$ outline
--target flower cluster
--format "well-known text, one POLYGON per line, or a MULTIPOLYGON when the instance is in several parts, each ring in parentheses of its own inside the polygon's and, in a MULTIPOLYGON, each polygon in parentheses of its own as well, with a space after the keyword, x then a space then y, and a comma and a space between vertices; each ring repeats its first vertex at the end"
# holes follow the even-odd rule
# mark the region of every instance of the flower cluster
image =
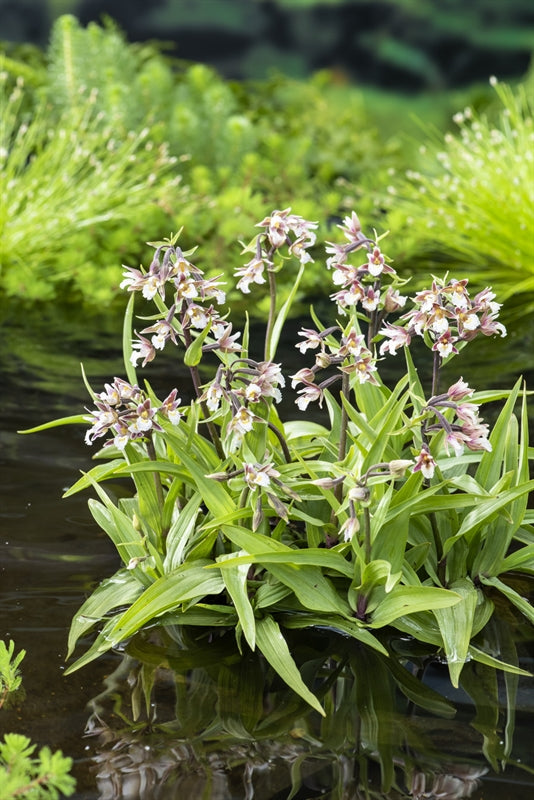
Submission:
POLYGON ((398 290, 389 285, 386 291, 382 293, 382 280, 387 274, 397 280, 397 273, 388 263, 378 244, 364 235, 357 215, 353 212, 351 216, 345 218, 344 224, 338 226, 348 240, 348 244, 327 243, 326 252, 330 254, 327 260, 327 267, 332 269, 332 279, 334 284, 342 288, 329 296, 336 302, 341 313, 346 313, 347 309, 360 305, 367 312, 376 312, 379 308, 389 313, 403 307, 406 301, 406 297, 401 296, 398 290), (356 266, 349 262, 350 255, 361 248, 367 249, 366 261, 356 266))
POLYGON ((377 381, 373 374, 377 370, 376 361, 371 352, 365 345, 365 337, 350 325, 341 334, 339 343, 332 334, 340 329, 336 326, 318 332, 312 329, 302 329, 298 335, 304 339, 295 346, 303 353, 310 349, 318 350, 315 356, 315 365, 310 368, 303 368, 292 376, 292 389, 303 383, 303 388, 298 391, 296 403, 301 410, 305 410, 310 402, 318 400, 321 406, 324 395, 324 389, 339 379, 338 375, 331 376, 317 384, 315 380, 316 373, 330 366, 336 366, 343 373, 354 376, 358 383, 370 382, 376 385, 377 381))
POLYGON ((257 235, 247 250, 253 249, 255 253, 254 257, 245 265, 235 271, 235 276, 240 278, 237 284, 237 288, 244 293, 250 293, 250 283, 265 284, 264 270, 273 270, 273 254, 284 246, 288 247, 289 254, 297 259, 302 265, 314 261, 308 251, 315 244, 316 238, 315 229, 318 224, 306 220, 300 216, 291 213, 291 208, 282 209, 273 211, 270 216, 264 218, 256 227, 261 227, 266 229, 264 234, 257 235))
POLYGON ((133 385, 119 378, 115 378, 112 384, 105 384, 105 390, 95 396, 96 410, 90 410, 92 426, 86 433, 85 442, 89 444, 111 432, 114 437, 105 442, 104 446, 114 445, 120 450, 124 450, 128 442, 146 438, 154 431, 161 431, 162 427, 157 420, 157 414, 162 414, 173 424, 177 424, 181 418, 180 400, 177 396, 177 390, 173 389, 160 406, 154 407, 150 399, 137 385, 133 385))
POLYGON ((140 359, 143 366, 153 360, 157 350, 162 350, 169 340, 176 345, 179 340, 187 344, 191 338, 190 329, 200 331, 209 326, 214 341, 205 345, 210 349, 219 349, 225 352, 232 352, 239 349, 235 342, 240 333, 232 334, 232 326, 223 319, 210 301, 214 301, 219 305, 225 302, 225 294, 218 278, 205 279, 202 270, 189 261, 187 254, 173 243, 157 245, 153 259, 147 273, 127 266, 121 286, 129 291, 138 291, 148 300, 154 300, 158 294, 161 301, 165 301, 169 286, 172 293, 172 304, 165 316, 136 334, 137 338, 133 343, 131 362, 135 367, 140 359), (151 334, 150 338, 142 334, 151 334))
POLYGON ((459 352, 457 346, 458 342, 471 340, 480 333, 487 336, 496 334, 506 336, 506 329, 497 319, 500 307, 495 301, 495 294, 488 287, 471 298, 467 289, 468 279, 446 281, 434 278, 431 289, 418 292, 413 299, 414 308, 399 318, 403 325, 393 325, 385 323, 379 333, 387 338, 380 346, 380 354, 395 354, 399 348, 409 345, 414 334, 430 341, 431 349, 443 358, 459 352))
POLYGON ((479 416, 479 406, 473 403, 463 401, 472 395, 473 391, 461 377, 445 393, 432 397, 428 402, 424 410, 429 416, 423 425, 422 431, 425 442, 417 458, 413 472, 420 471, 427 480, 433 477, 437 465, 430 451, 426 440, 430 434, 443 431, 445 435, 445 450, 449 456, 451 449, 457 457, 462 455, 465 447, 472 451, 479 451, 483 450, 491 452, 492 448, 488 438, 489 427, 479 416), (452 422, 445 415, 446 409, 452 409, 454 417, 452 422), (436 421, 430 423, 431 417, 436 421))
POLYGON ((220 365, 213 380, 206 387, 200 398, 213 415, 231 408, 231 417, 226 428, 227 449, 232 453, 241 445, 245 434, 252 430, 254 421, 265 422, 249 408, 259 403, 266 403, 271 399, 278 403, 282 398, 280 388, 285 386, 285 379, 281 370, 281 365, 268 361, 259 362, 248 358, 235 358, 230 365, 220 365))

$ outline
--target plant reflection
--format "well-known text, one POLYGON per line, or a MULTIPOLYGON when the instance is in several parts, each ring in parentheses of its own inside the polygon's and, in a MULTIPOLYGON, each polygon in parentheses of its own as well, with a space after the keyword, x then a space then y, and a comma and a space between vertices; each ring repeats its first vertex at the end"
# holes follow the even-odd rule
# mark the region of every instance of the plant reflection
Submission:
MULTIPOLYGON (((444 696, 451 689, 445 665, 440 665, 433 650, 407 639, 385 641, 390 658, 325 630, 293 634, 292 650, 305 682, 317 693, 327 713, 324 719, 284 685, 261 656, 248 652, 240 655, 232 636, 198 636, 173 626, 137 635, 129 643, 115 672, 107 679, 104 691, 94 700, 86 734, 99 737, 94 761, 99 800, 175 800, 186 797, 207 800, 304 800, 319 798, 326 800, 402 800, 458 800, 471 797, 490 767, 497 773, 511 762, 516 676, 504 675, 505 708, 498 703, 500 678, 492 668, 475 663, 467 664, 462 674, 463 701, 456 705, 444 696)), ((514 646, 504 624, 497 632, 509 655, 514 646)))

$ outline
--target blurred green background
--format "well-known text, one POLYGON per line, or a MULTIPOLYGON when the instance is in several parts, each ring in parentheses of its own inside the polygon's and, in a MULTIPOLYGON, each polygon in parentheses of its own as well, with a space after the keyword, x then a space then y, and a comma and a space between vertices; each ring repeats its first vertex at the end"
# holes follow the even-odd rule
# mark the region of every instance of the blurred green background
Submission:
POLYGON ((332 69, 352 80, 388 88, 408 90, 456 87, 487 78, 488 73, 498 73, 503 79, 525 74, 534 45, 534 5, 531 0, 359 0, 133 0, 0 0, 1 39, 46 46, 53 21, 62 14, 71 13, 84 25, 91 21, 101 21, 105 14, 116 21, 130 41, 164 40, 172 44, 176 57, 212 64, 224 77, 242 79, 264 77, 273 66, 293 77, 304 77, 320 69, 332 69))

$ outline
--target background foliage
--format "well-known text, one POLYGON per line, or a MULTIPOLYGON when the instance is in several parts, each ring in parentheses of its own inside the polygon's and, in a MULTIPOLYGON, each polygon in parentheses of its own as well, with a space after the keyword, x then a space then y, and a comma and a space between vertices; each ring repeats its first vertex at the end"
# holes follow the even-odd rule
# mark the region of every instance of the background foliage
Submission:
MULTIPOLYGON (((420 133, 409 115, 414 114, 441 132, 450 127, 452 113, 469 101, 476 111, 497 100, 487 84, 464 92, 406 100, 374 90, 361 91, 340 81, 334 72, 319 72, 303 82, 276 73, 267 80, 232 83, 207 66, 168 59, 156 45, 129 44, 114 24, 81 26, 73 16, 57 19, 46 54, 25 45, 18 50, 8 46, 2 59, 2 175, 3 205, 0 214, 0 283, 3 296, 34 302, 59 298, 100 310, 107 308, 116 296, 122 263, 134 264, 140 260, 143 242, 182 228, 184 245, 200 244, 202 263, 208 272, 229 274, 241 261, 239 244, 253 223, 277 207, 292 205, 299 214, 319 221, 323 236, 355 204, 375 225, 383 227, 383 212, 399 214, 409 221, 405 246, 394 256, 411 270, 421 264, 428 272, 429 232, 424 220, 434 214, 429 192, 422 198, 420 185, 438 178, 443 165, 421 151, 420 144, 444 134, 420 133), (399 183, 399 192, 391 198, 386 187, 399 183), (397 195, 408 197, 402 207, 397 195)), ((527 189, 502 222, 508 233, 499 239, 500 247, 472 245, 484 270, 489 259, 500 272, 507 271, 510 253, 501 243, 512 240, 519 283, 529 274, 528 224, 532 201, 527 189)), ((501 115, 511 114, 502 133, 515 153, 517 168, 528 171, 532 118, 529 103, 509 91, 501 115)), ((488 190, 484 197, 475 189, 476 205, 459 207, 450 199, 449 228, 461 230, 457 222, 492 210, 494 195, 507 188, 506 175, 484 168, 488 190)), ((322 288, 314 270, 309 269, 296 301, 321 296, 322 288)), ((493 124, 482 129, 481 158, 494 159, 500 143, 492 139, 493 124)), ((459 137, 450 171, 460 177, 465 174, 459 137)), ((267 300, 260 298, 254 312, 261 313, 267 300)))
POLYGON ((456 0, 251 0, 157 0, 148 4, 138 0, 20 0, 16 3, 0 0, 0 10, 4 16, 3 36, 14 41, 30 41, 45 45, 52 22, 62 13, 73 13, 85 24, 107 14, 117 21, 132 41, 159 39, 174 42, 179 57, 212 64, 227 77, 240 78, 263 77, 273 65, 288 74, 301 78, 324 67, 342 70, 356 81, 403 89, 453 87, 484 79, 492 71, 507 77, 519 77, 527 68, 534 36, 534 13, 530 0, 473 0, 469 4, 456 0))

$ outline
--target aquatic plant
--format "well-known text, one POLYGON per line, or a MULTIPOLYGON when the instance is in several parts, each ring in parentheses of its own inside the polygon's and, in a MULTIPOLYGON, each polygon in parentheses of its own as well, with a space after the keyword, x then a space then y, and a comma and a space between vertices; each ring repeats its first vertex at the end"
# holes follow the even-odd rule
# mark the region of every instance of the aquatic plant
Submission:
MULTIPOLYGON (((75 780, 70 774, 73 759, 63 756, 61 751, 52 752, 49 747, 42 747, 36 755, 36 747, 26 735, 12 733, 6 733, 0 743, 0 800, 11 800, 20 797, 35 798, 35 800, 57 800, 62 796, 71 796, 75 790, 75 780)), ((0 640, 0 710, 16 697, 20 697, 22 689, 22 679, 19 667, 25 656, 25 651, 21 650, 15 655, 15 645, 12 640, 7 647, 4 641, 0 640)))
POLYGON ((125 378, 116 377, 99 392, 88 387, 95 407, 32 430, 67 423, 88 425, 86 444, 106 440, 97 457, 103 459, 68 490, 65 496, 92 487, 98 497, 88 502, 93 517, 114 543, 123 563, 119 571, 98 586, 74 617, 69 636, 69 654, 96 625, 100 629, 91 647, 68 669, 76 670, 150 625, 234 630, 241 652, 258 649, 283 680, 315 709, 323 709, 297 668, 283 631, 328 626, 385 655, 381 631, 394 629, 440 649, 455 687, 469 660, 514 672, 519 670, 484 647, 484 632, 494 612, 493 596, 501 594, 532 623, 533 609, 514 586, 513 575, 534 572, 533 514, 526 506, 531 489, 526 394, 519 379, 513 388, 477 392, 461 377, 444 387, 443 367, 480 336, 506 336, 494 293, 488 287, 472 295, 466 279, 434 277, 430 288, 414 293, 409 310, 402 280, 383 251, 382 237, 365 235, 354 211, 340 226, 344 239, 326 243, 325 281, 331 279, 336 317, 325 325, 312 309, 310 327, 301 329, 296 347, 309 363, 290 376, 297 407, 307 417, 283 419, 278 410, 286 377, 275 355, 298 285, 317 252, 316 225, 287 209, 273 211, 258 224, 260 231, 243 250, 245 264, 236 271, 237 288, 247 296, 264 282, 269 288, 270 306, 262 348, 248 332, 233 330, 219 277, 207 278, 191 252, 180 249, 178 235, 150 244, 154 251, 148 268, 125 268, 122 288, 130 293, 124 324, 125 378), (161 400, 147 380, 141 388, 136 371, 174 347, 190 373, 193 399, 186 406, 175 387, 161 400), (404 352, 405 373, 391 389, 380 376, 379 366, 404 352), (104 486, 107 480, 127 477, 133 480, 132 495, 114 501, 104 486), (417 343, 431 365, 428 386, 417 370, 411 353, 417 343), (281 306, 276 286, 283 271, 289 272, 294 286, 281 306), (504 401, 491 429, 479 413, 482 405, 504 401), (134 322, 135 296, 150 307, 134 322), (324 410, 323 417, 309 418, 314 403, 324 410))
POLYGON ((487 282, 522 315, 534 309, 534 183, 533 179, 534 111, 533 101, 534 75, 532 70, 523 82, 514 87, 492 78, 491 84, 496 94, 493 104, 482 114, 469 106, 453 116, 459 133, 440 134, 426 130, 426 141, 421 145, 420 164, 407 172, 404 180, 396 179, 386 204, 388 211, 388 223, 395 229, 405 229, 406 235, 396 254, 425 281, 429 262, 433 269, 445 262, 452 268, 468 270, 470 280, 480 288, 487 282))

